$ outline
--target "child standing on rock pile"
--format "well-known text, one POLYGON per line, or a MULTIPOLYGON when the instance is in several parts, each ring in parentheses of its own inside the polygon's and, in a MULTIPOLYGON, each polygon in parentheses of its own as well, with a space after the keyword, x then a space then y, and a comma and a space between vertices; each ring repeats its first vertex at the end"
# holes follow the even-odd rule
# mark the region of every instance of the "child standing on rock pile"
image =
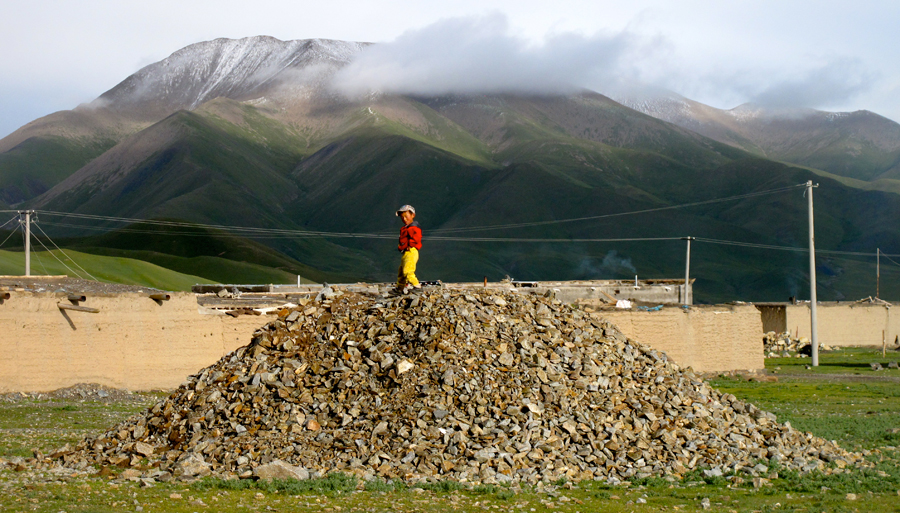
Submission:
POLYGON ((403 205, 395 214, 400 217, 404 224, 400 231, 398 248, 401 253, 401 264, 398 271, 397 289, 403 293, 407 293, 414 289, 420 289, 421 285, 415 275, 416 265, 419 257, 418 253, 422 246, 422 232, 418 224, 414 219, 416 214, 414 208, 409 205, 403 205))

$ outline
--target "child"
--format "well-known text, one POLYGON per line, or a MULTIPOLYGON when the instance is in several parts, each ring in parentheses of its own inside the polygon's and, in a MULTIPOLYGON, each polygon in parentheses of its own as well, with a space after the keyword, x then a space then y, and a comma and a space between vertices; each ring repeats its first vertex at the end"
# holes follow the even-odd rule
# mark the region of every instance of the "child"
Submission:
POLYGON ((415 209, 409 205, 403 205, 395 214, 400 217, 404 224, 400 231, 399 243, 398 248, 401 253, 401 264, 398 271, 397 289, 405 293, 413 289, 420 289, 421 285, 415 275, 415 271, 418 258, 418 252, 421 248, 422 232, 417 222, 414 221, 415 215, 415 209))

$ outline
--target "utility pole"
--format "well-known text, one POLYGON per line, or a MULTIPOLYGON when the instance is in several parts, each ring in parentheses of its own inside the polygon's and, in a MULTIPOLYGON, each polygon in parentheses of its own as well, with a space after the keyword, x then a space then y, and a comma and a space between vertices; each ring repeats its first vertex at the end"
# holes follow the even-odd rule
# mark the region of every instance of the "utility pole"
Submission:
POLYGON ((813 188, 819 185, 813 185, 811 180, 806 183, 806 192, 808 196, 809 236, 810 293, 810 310, 812 357, 812 366, 818 366, 818 348, 817 325, 817 307, 816 284, 815 252, 814 231, 813 196, 813 188))
POLYGON ((692 298, 689 292, 690 261, 691 261, 690 253, 691 247, 691 241, 695 239, 692 237, 687 237, 682 239, 687 241, 685 275, 683 302, 684 306, 688 306, 692 304, 692 298))
POLYGON ((25 244, 24 248, 25 252, 25 275, 26 277, 30 276, 30 228, 31 216, 35 212, 32 210, 25 210, 17 212, 25 217, 25 244))
POLYGON ((879 299, 880 293, 880 248, 877 248, 876 255, 876 293, 875 297, 879 299))

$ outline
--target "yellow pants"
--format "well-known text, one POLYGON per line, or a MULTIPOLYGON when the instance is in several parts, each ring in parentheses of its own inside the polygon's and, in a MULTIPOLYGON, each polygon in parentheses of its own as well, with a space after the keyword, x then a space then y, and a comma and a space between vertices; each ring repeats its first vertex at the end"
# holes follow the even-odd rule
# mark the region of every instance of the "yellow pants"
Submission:
POLYGON ((415 275, 416 266, 419 254, 417 248, 409 248, 401 254, 401 264, 398 271, 398 277, 397 286, 402 287, 406 285, 419 286, 419 281, 415 275))

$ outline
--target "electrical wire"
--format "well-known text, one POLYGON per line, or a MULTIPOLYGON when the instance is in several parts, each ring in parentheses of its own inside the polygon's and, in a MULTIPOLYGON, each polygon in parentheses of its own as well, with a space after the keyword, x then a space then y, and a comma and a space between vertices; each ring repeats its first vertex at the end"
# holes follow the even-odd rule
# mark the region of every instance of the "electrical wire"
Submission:
MULTIPOLYGON (((250 231, 246 233, 230 233, 226 231, 220 236, 235 237, 243 236, 247 238, 262 239, 284 239, 307 238, 329 238, 333 236, 337 238, 360 238, 383 239, 396 239, 396 234, 357 234, 347 235, 331 232, 318 232, 298 231, 271 229, 273 231, 280 231, 285 233, 257 233, 250 231)), ((42 221, 43 225, 73 228, 106 232, 110 232, 111 228, 97 227, 83 225, 42 221)), ((159 235, 163 233, 159 231, 130 228, 115 228, 116 233, 154 234, 159 235)), ((211 235, 206 232, 180 232, 176 233, 164 233, 167 236, 207 237, 211 235)), ((209 225, 221 231, 226 226, 209 225)))
MULTIPOLYGON (((8 220, 7 222, 2 225, 0 225, 0 230, 1 230, 7 226, 9 224, 18 219, 19 219, 19 216, 17 215, 8 220)), ((0 211, 1 214, 4 211, 0 211)))
POLYGON ((2 247, 20 228, 18 225, 16 228, 12 230, 7 238, 1 243, 0 242, 0 247, 2 247))
MULTIPOLYGON (((36 234, 33 234, 34 239, 38 241, 43 248, 52 256, 58 261, 68 270, 79 278, 84 280, 85 278, 79 274, 60 259, 50 250, 36 234)), ((45 273, 49 275, 49 272, 44 268, 45 273)), ((37 258, 38 253, 35 251, 35 255, 37 258)), ((42 261, 41 263, 42 268, 44 267, 42 261)), ((40 263, 40 259, 38 256, 39 261, 40 263)))
MULTIPOLYGON (((36 212, 46 215, 129 223, 136 224, 148 224, 160 226, 220 229, 243 232, 294 235, 303 235, 342 238, 393 238, 394 234, 382 233, 361 233, 274 229, 194 223, 154 220, 86 214, 68 213, 41 210, 36 212)), ((431 230, 432 233, 456 233, 476 231, 541 226, 640 214, 705 205, 785 192, 806 186, 806 184, 800 184, 791 186, 728 197, 677 205, 594 216, 547 221, 493 225, 477 227, 447 228, 431 230)))
POLYGON ((36 221, 34 225, 53 245, 64 256, 94 281, 100 281, 92 275, 61 249, 44 231, 36 221))
MULTIPOLYGON (((713 244, 726 245, 763 249, 800 252, 809 252, 809 248, 794 247, 741 242, 706 238, 700 237, 695 237, 694 240, 713 244)), ((877 253, 858 252, 831 250, 816 249, 816 254, 831 255, 841 255, 858 256, 875 257, 877 253)), ((882 252, 880 255, 887 256, 888 254, 882 252)), ((900 256, 900 255, 889 255, 892 256, 900 256)))
POLYGON ((477 242, 495 242, 550 243, 573 242, 636 242, 661 241, 682 240, 683 237, 631 238, 569 238, 565 239, 557 238, 511 238, 489 237, 453 237, 429 236, 422 239, 433 241, 477 242))
POLYGON ((226 225, 218 225, 170 221, 150 220, 81 214, 71 214, 48 211, 38 211, 43 215, 70 217, 82 219, 101 220, 107 221, 172 227, 193 228, 213 229, 245 234, 280 235, 295 237, 359 238, 368 239, 383 239, 396 238, 395 234, 381 233, 367 233, 333 232, 306 230, 297 230, 247 227, 226 225))
POLYGON ((462 232, 529 227, 539 226, 609 218, 678 209, 730 201, 784 192, 808 186, 804 183, 798 185, 728 197, 677 205, 610 214, 558 220, 497 225, 477 227, 452 228, 436 229, 431 231, 441 233, 462 232))
MULTIPOLYGON (((548 221, 456 228, 433 229, 423 239, 431 241, 468 242, 562 243, 613 242, 634 242, 680 240, 685 237, 615 238, 535 238, 513 237, 456 237, 440 235, 447 233, 463 233, 475 231, 531 227, 640 214, 698 206, 781 193, 808 186, 804 183, 796 185, 722 198, 656 208, 610 214, 548 221)), ((68 218, 171 227, 220 230, 227 235, 261 238, 315 238, 393 239, 396 235, 385 233, 362 233, 264 228, 155 220, 48 211, 35 211, 45 215, 68 218)), ((804 248, 723 240, 698 237, 693 240, 715 244, 781 251, 808 252, 809 248, 804 248)), ((816 251, 820 254, 863 256, 872 257, 874 253, 827 250, 816 251)), ((49 225, 94 230, 105 230, 103 228, 65 223, 44 222, 49 225)), ((121 228, 117 231, 132 233, 159 233, 154 231, 129 228, 121 228)), ((178 233, 179 236, 204 236, 204 233, 178 233)), ((900 255, 883 254, 887 257, 900 255)))
MULTIPOLYGON (((889 260, 889 261, 898 266, 900 266, 900 263, 897 262, 892 259, 887 255, 884 253, 880 253, 880 254, 889 260)), ((894 256, 896 256, 895 254, 894 256)))

